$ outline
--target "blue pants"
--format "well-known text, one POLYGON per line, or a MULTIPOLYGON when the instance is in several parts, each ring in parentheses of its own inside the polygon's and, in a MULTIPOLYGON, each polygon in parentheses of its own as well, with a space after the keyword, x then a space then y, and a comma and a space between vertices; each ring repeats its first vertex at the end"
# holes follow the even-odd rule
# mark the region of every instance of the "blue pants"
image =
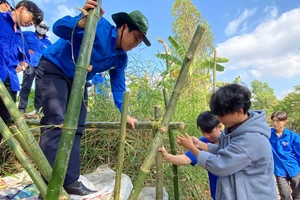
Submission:
MULTIPOLYGON (((37 75, 39 91, 42 100, 43 112, 44 116, 41 120, 41 126, 46 125, 58 125, 63 124, 65 117, 70 94, 71 90, 72 83, 72 79, 66 76, 62 70, 58 67, 50 62, 42 58, 37 69, 41 68, 45 71, 42 76, 37 75)), ((66 175, 64 185, 70 184, 78 179, 80 174, 80 142, 82 134, 86 126, 84 126, 87 112, 87 91, 85 87, 84 99, 81 106, 80 114, 79 119, 73 146, 71 153, 66 175)), ((62 131, 60 128, 51 129, 47 128, 41 128, 40 146, 51 166, 53 167, 62 131)))

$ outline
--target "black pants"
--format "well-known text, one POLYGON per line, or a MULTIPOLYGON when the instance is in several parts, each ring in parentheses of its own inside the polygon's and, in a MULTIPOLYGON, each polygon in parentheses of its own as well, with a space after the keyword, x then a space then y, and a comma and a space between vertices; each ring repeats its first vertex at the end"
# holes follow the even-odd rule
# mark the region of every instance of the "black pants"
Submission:
MULTIPOLYGON (((40 61, 37 71, 41 67, 44 71, 43 76, 38 75, 36 78, 38 79, 38 84, 40 95, 42 99, 42 103, 44 116, 41 120, 41 125, 58 125, 63 124, 65 117, 67 109, 68 102, 71 90, 72 80, 64 74, 62 70, 55 65, 48 61, 43 58, 40 61)), ((87 112, 87 92, 85 87, 84 99, 81 106, 80 114, 78 122, 78 128, 77 128, 73 146, 71 153, 66 175, 64 185, 70 184, 78 179, 80 174, 80 142, 82 134, 86 126, 84 126, 87 112)), ((41 128, 40 146, 51 166, 53 167, 62 131, 60 128, 50 129, 45 128, 41 128)))
MULTIPOLYGON (((2 98, 0 98, 0 116, 2 119, 6 124, 11 121, 11 116, 4 103, 2 100, 2 98)), ((12 98, 15 103, 16 101, 17 91, 12 91, 11 89, 11 85, 9 76, 7 76, 6 81, 5 79, 4 84, 8 92, 12 98)), ((2 139, 2 134, 0 134, 0 143, 2 139)))
MULTIPOLYGON (((20 96, 19 107, 18 106, 19 111, 24 112, 26 111, 26 108, 28 103, 28 99, 31 89, 33 81, 36 75, 36 68, 32 66, 29 66, 23 73, 23 79, 19 96, 20 96)), ((39 111, 39 110, 42 106, 41 98, 40 97, 38 91, 37 93, 37 88, 36 86, 34 101, 34 105, 35 109, 39 111)))

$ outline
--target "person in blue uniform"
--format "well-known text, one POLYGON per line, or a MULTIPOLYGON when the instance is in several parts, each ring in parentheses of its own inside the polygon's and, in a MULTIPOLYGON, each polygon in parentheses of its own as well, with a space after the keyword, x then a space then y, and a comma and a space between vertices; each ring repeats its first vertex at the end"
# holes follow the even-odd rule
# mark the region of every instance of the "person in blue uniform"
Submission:
MULTIPOLYGON (((27 31, 23 32, 24 38, 29 50, 30 58, 29 66, 23 73, 23 79, 19 96, 20 97, 19 104, 18 108, 21 113, 25 113, 28 101, 28 97, 30 93, 33 81, 35 77, 35 70, 37 66, 42 55, 42 51, 46 48, 52 44, 46 34, 48 32, 49 28, 45 21, 42 21, 40 24, 35 26, 36 30, 35 32, 29 31, 27 31)), ((39 111, 42 105, 40 97, 37 95, 35 95, 34 104, 35 110, 39 111)))
POLYGON ((12 10, 12 8, 10 4, 5 0, 0 0, 0 12, 4 12, 4 13, 12 10))
MULTIPOLYGON (((217 118, 216 115, 212 114, 210 111, 206 111, 202 113, 197 117, 197 128, 199 128, 203 136, 199 138, 193 137, 194 140, 199 140, 205 144, 209 143, 216 144, 218 143, 218 138, 222 131, 221 130, 222 126, 220 122, 217 118)), ((197 157, 192 154, 192 152, 188 151, 184 154, 178 155, 173 155, 168 153, 164 147, 158 149, 158 151, 162 152, 163 158, 167 161, 173 163, 171 164, 180 165, 187 165, 192 164, 190 165, 194 166, 198 163, 197 161, 197 157)), ((215 200, 215 195, 218 176, 215 175, 208 171, 208 173, 210 188, 211 197, 215 200)))
MULTIPOLYGON (((43 110, 44 115, 41 120, 41 125, 56 124, 63 124, 67 108, 68 101, 75 72, 75 61, 77 60, 84 33, 86 18, 79 15, 74 17, 68 16, 62 18, 55 22, 53 26, 53 31, 60 39, 45 50, 37 68, 37 77, 42 100, 43 110), (38 71, 43 70, 42 76, 38 71), (73 34, 73 41, 71 42, 72 32, 73 34)), ((97 72, 109 71, 112 92, 114 101, 117 108, 121 111, 123 94, 126 90, 125 79, 125 70, 128 58, 126 52, 136 47, 143 41, 147 46, 151 45, 146 36, 148 28, 148 19, 139 11, 134 11, 130 13, 121 12, 111 15, 116 27, 112 25, 102 16, 98 23, 90 61, 93 70, 87 74, 87 81, 91 79, 97 72)), ((78 179, 80 174, 80 142, 84 127, 87 111, 87 93, 85 88, 84 98, 82 102, 76 133, 68 167, 64 182, 64 187, 67 192, 79 195, 85 195, 94 192, 85 187, 78 179)), ((40 146, 49 162, 53 167, 62 131, 59 127, 55 129, 41 128, 40 146)), ((83 10, 88 10, 92 8, 101 9, 101 16, 104 12, 96 1, 88 0, 83 7, 83 10)), ((137 120, 129 115, 127 115, 127 123, 134 128, 134 124, 137 120)))
POLYGON ((288 121, 288 117, 285 111, 277 111, 271 114, 271 119, 273 124, 273 128, 271 128, 271 133, 270 142, 272 147, 274 160, 274 172, 276 179, 277 186, 280 194, 281 200, 289 200, 291 199, 296 200, 300 200, 300 135, 284 127, 288 121))
MULTIPOLYGON (((34 3, 30 1, 24 0, 18 3, 15 8, 12 12, 0 13, 0 25, 1 23, 0 34, 0 79, 4 84, 10 95, 15 102, 17 93, 20 89, 19 81, 17 76, 17 72, 20 72, 28 66, 28 60, 30 56, 26 50, 26 46, 22 39, 21 31, 20 27, 28 27, 34 24, 39 24, 43 19, 43 13, 39 7, 34 3)), ((0 116, 6 124, 9 122, 11 117, 1 98, 0 100, 0 116)), ((0 133, 0 141, 2 137, 0 133)))
POLYGON ((212 113, 217 115, 218 119, 225 127, 223 133, 218 137, 218 145, 210 143, 206 144, 208 151, 200 151, 198 147, 200 141, 195 141, 186 133, 184 137, 177 136, 177 142, 192 152, 197 158, 198 164, 203 168, 220 177, 218 178, 216 190, 216 199, 260 199, 277 200, 275 180, 273 175, 274 171, 272 149, 269 140, 270 134, 270 129, 266 121, 266 116, 265 111, 253 111, 249 110, 251 106, 251 92, 247 87, 237 84, 228 84, 218 89, 210 98, 210 108, 212 113))
POLYGON ((108 87, 107 78, 106 80, 105 73, 103 72, 99 73, 97 73, 93 76, 92 81, 91 92, 92 96, 99 95, 103 96, 104 97, 108 97, 107 91, 108 87))

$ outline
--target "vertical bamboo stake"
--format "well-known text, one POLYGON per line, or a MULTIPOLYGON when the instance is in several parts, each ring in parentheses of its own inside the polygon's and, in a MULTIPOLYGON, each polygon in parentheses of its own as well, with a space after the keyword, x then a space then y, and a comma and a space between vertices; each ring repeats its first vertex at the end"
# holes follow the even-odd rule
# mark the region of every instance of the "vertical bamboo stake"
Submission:
POLYGON ((126 134, 126 123, 127 115, 129 100, 129 92, 125 92, 123 96, 123 101, 121 117, 121 124, 119 138, 119 145, 117 161, 117 171, 115 179, 114 198, 114 200, 119 200, 120 196, 121 184, 122 171, 124 158, 125 140, 126 134))
POLYGON ((151 167, 155 161, 155 157, 157 153, 157 149, 162 145, 163 135, 166 131, 172 117, 175 111, 175 108, 185 81, 190 66, 193 60, 194 55, 202 37, 204 31, 203 27, 198 26, 195 33, 190 46, 187 52, 184 60, 175 86, 167 109, 165 113, 160 126, 150 146, 149 153, 145 159, 141 167, 140 168, 140 172, 138 176, 132 191, 129 198, 130 200, 134 200, 138 198, 141 190, 144 184, 145 179, 150 170, 151 167))
MULTIPOLYGON (((163 161, 163 157, 161 152, 158 152, 156 156, 156 200, 162 200, 163 198, 163 164, 162 166, 163 161)), ((162 114, 162 110, 160 106, 156 105, 154 108, 154 118, 156 122, 159 122, 161 118, 162 114)), ((155 136, 156 131, 157 133, 157 128, 155 128, 154 130, 153 128, 154 136, 155 136)))
MULTIPOLYGON (((0 98, 1 96, 3 102, 8 110, 10 114, 13 118, 15 123, 17 126, 22 132, 20 136, 16 139, 22 138, 21 139, 25 140, 25 142, 19 141, 21 145, 27 152, 30 156, 39 169, 39 170, 44 176, 48 181, 50 180, 52 169, 49 163, 35 138, 29 129, 29 128, 22 116, 13 100, 8 92, 5 87, 2 81, 0 79, 0 98)), ((64 195, 66 195, 68 199, 70 199, 66 192, 64 190, 64 195)))
MULTIPOLYGON (((173 178, 174 196, 175 200, 179 200, 179 189, 178 170, 177 165, 174 165, 173 163, 172 168, 173 174, 173 178)), ((174 134, 172 130, 169 130, 168 133, 169 133, 169 137, 171 152, 174 155, 176 155, 175 143, 175 139, 174 134)), ((163 90, 164 100, 165 106, 167 110, 169 100, 168 93, 167 89, 165 88, 163 90)))
POLYGON ((0 131, 2 134, 2 135, 13 151, 20 163, 24 168, 27 172, 41 193, 43 197, 45 197, 47 189, 47 186, 41 177, 39 173, 31 163, 30 163, 28 158, 27 158, 25 153, 20 146, 8 128, 5 124, 1 117, 0 118, 0 131))
POLYGON ((78 124, 78 120, 80 112, 81 105, 83 100, 84 87, 86 80, 87 70, 90 65, 90 59, 94 41, 97 26, 100 16, 100 12, 101 0, 98 0, 98 7, 94 9, 91 9, 88 13, 85 31, 80 49, 76 66, 76 70, 73 82, 69 101, 65 120, 63 125, 63 129, 56 157, 53 168, 52 177, 49 183, 47 193, 46 199, 53 200, 57 200, 59 197, 60 191, 63 186, 64 181, 74 140, 75 134, 78 124))
POLYGON ((215 94, 216 90, 216 66, 217 62, 216 64, 217 51, 218 50, 214 49, 214 61, 213 76, 213 91, 215 94))

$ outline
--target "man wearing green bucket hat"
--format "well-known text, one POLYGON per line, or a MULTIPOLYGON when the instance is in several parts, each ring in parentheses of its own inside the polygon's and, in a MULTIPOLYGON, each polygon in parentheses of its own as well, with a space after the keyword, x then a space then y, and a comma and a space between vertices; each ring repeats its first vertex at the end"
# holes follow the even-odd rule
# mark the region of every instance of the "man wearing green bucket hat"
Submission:
MULTIPOLYGON (((67 108, 67 103, 70 95, 71 87, 75 72, 75 61, 77 60, 84 32, 86 22, 86 18, 81 14, 74 17, 66 16, 56 22, 53 26, 53 32, 61 38, 45 50, 36 70, 36 76, 39 86, 39 92, 42 99, 43 113, 44 115, 41 120, 41 131, 40 146, 51 165, 53 166, 61 134, 61 129, 45 128, 45 124, 63 124, 67 108)), ((120 12, 112 15, 112 18, 116 25, 111 25, 103 16, 99 21, 97 25, 96 34, 92 50, 91 61, 92 69, 87 76, 88 81, 97 73, 109 71, 112 91, 113 96, 116 107, 121 111, 122 108, 123 94, 126 90, 125 79, 125 70, 128 60, 127 51, 137 47, 142 41, 148 46, 152 45, 146 36, 149 27, 147 18, 139 11, 134 11, 128 14, 124 12, 120 12)), ((78 179, 80 174, 80 142, 84 127, 87 111, 87 92, 85 88, 84 98, 82 102, 76 133, 65 180, 64 187, 67 192, 78 195, 86 195, 94 192, 85 187, 78 179)), ((92 8, 101 9, 101 16, 104 12, 95 0, 88 0, 83 7, 84 12, 92 8)), ((127 115, 127 123, 134 128, 134 124, 137 120, 129 115, 127 115)))

